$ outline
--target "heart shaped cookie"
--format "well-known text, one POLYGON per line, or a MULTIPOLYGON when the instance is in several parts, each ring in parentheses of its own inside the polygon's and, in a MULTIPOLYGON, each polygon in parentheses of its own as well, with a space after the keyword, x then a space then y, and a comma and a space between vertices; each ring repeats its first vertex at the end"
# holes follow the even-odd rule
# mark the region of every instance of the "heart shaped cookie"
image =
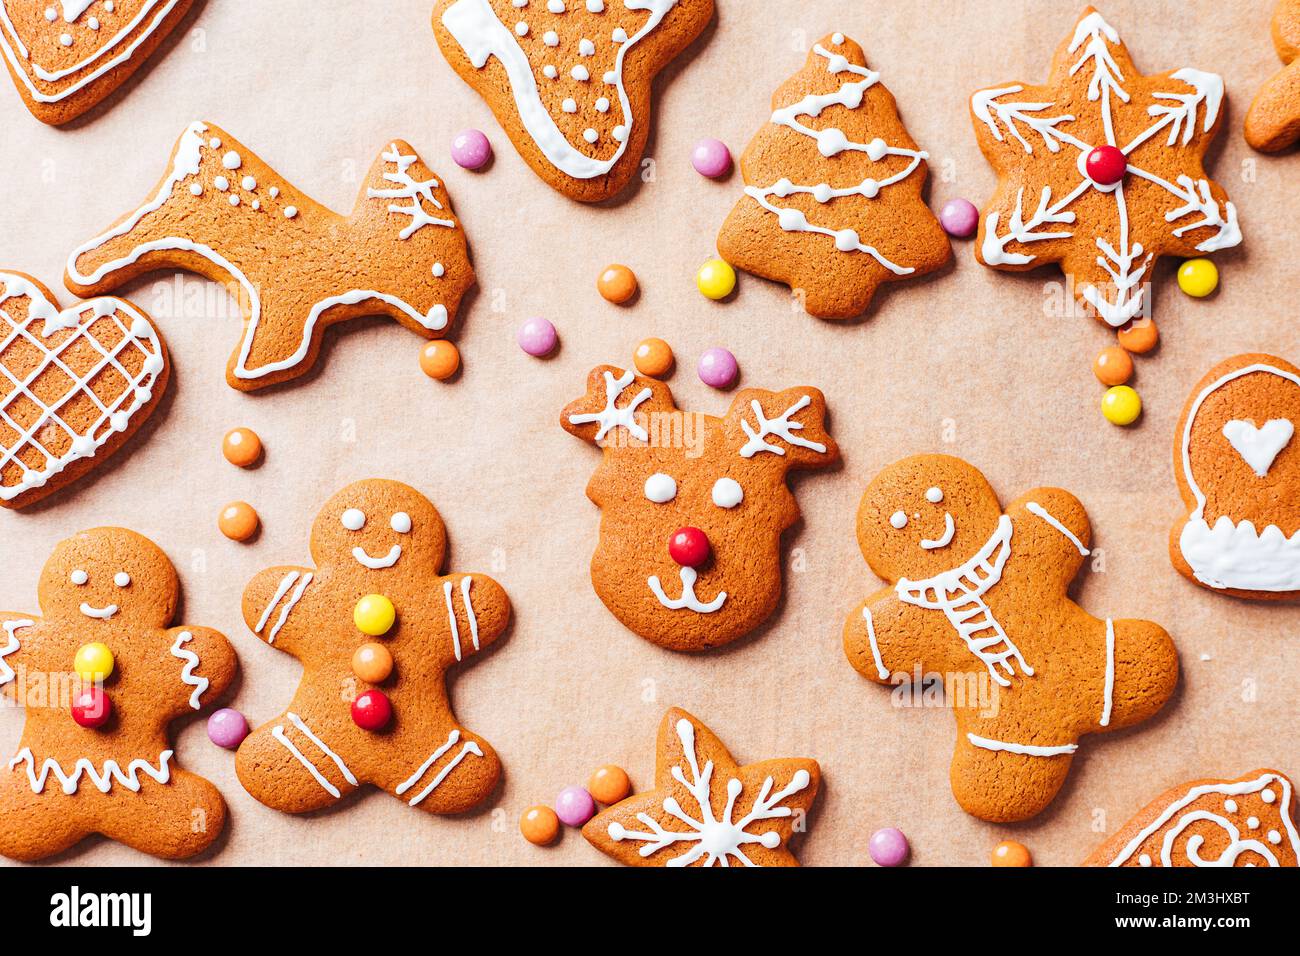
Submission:
POLYGON ((145 314, 122 298, 94 299, 60 311, 48 289, 29 276, 0 271, 0 507, 22 508, 73 482, 113 454, 149 417, 165 390, 171 370, 164 341, 145 314))
POLYGON ((0 0, 0 51, 22 97, 33 114, 43 122, 53 125, 66 123, 98 104, 134 73, 189 11, 193 0, 0 0))

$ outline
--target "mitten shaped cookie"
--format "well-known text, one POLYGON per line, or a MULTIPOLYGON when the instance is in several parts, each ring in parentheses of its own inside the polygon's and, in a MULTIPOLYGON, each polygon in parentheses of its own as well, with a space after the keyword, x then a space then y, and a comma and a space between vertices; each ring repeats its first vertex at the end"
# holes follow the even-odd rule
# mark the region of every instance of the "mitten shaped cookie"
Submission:
POLYGON ((485 98, 522 157, 545 182, 573 200, 598 202, 620 193, 638 169, 649 132, 652 81, 659 72, 701 34, 714 13, 712 0, 438 0, 433 13, 433 26, 440 50, 461 78, 485 98))
POLYGON ((110 291, 138 276, 159 269, 190 270, 227 286, 238 299, 246 320, 242 340, 227 364, 228 385, 247 392, 305 375, 317 361, 326 327, 363 315, 386 315, 427 339, 445 335, 464 294, 475 281, 465 237, 445 188, 405 141, 393 141, 382 152, 367 175, 350 217, 337 215, 293 187, 240 142, 212 124, 194 122, 185 130, 172 153, 170 168, 150 199, 101 235, 72 251, 66 267, 65 284, 82 296, 110 291))
POLYGON ((624 625, 646 639, 673 650, 698 651, 730 642, 757 627, 777 607, 782 589, 781 535, 800 515, 786 478, 791 470, 825 468, 838 461, 840 452, 826 429, 826 403, 820 391, 806 386, 775 393, 751 388, 738 393, 724 418, 679 411, 666 384, 606 365, 591 371, 585 396, 564 408, 560 422, 566 431, 604 450, 602 460, 587 487, 587 495, 602 511, 599 542, 591 563, 592 582, 599 597, 624 625))
POLYGON ((1259 90, 1246 116, 1244 131, 1247 142, 1255 149, 1264 152, 1276 152, 1293 145, 1300 137, 1300 0, 1279 0, 1272 21, 1272 37, 1278 55, 1285 65, 1259 90))
POLYGON ((861 46, 837 32, 814 44, 804 67, 774 92, 770 121, 749 144, 741 159, 746 195, 737 203, 718 236, 717 248, 727 262, 746 271, 787 284, 801 296, 808 313, 823 318, 844 320, 864 313, 880 283, 919 276, 941 267, 950 257, 949 239, 922 199, 929 155, 918 148, 901 121, 893 95, 880 83, 880 74, 869 68, 861 46))
POLYGON ((372 479, 354 483, 332 497, 315 519, 309 548, 316 567, 275 567, 262 572, 245 589, 242 612, 250 629, 269 644, 303 662, 304 674, 288 710, 250 735, 239 748, 236 767, 240 781, 255 798, 273 809, 298 813, 331 805, 364 784, 370 783, 423 810, 440 814, 464 811, 488 797, 500 774, 500 761, 491 746, 455 721, 443 677, 448 668, 486 648, 504 632, 511 611, 507 595, 497 583, 484 575, 440 575, 447 545, 444 525, 436 508, 415 489, 394 481, 372 479))
POLYGON ((0 612, 0 686, 27 711, 19 750, 0 775, 0 854, 23 861, 38 860, 68 848, 97 832, 143 852, 166 859, 186 859, 206 849, 224 829, 226 809, 221 795, 209 781, 177 767, 168 737, 168 724, 218 699, 234 678, 237 663, 233 648, 221 634, 206 628, 170 625, 176 609, 180 586, 172 563, 150 540, 121 528, 100 528, 78 534, 58 544, 42 571, 38 593, 41 616, 0 612))
POLYGON ((874 572, 894 585, 871 596, 847 617, 843 634, 845 651, 852 665, 867 678, 887 685, 939 674, 951 692, 948 702, 956 717, 958 737, 950 774, 954 797, 968 813, 996 823, 1028 819, 1044 809, 1063 784, 1081 736, 1129 727, 1153 716, 1171 696, 1178 677, 1177 655, 1168 633, 1151 621, 1095 619, 1067 597, 1067 590, 1089 551, 1090 526, 1084 507, 1068 492, 1051 487, 1031 490, 1003 509, 983 474, 965 462, 949 456, 920 454, 888 466, 868 486, 858 511, 857 532, 861 551, 874 572))

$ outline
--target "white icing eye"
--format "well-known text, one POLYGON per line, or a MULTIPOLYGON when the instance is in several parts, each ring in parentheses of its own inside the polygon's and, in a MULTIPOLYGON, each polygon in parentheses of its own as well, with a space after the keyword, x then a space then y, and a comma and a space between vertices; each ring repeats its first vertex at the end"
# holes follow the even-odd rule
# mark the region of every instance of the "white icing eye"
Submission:
POLYGON ((70 578, 71 583, 77 586, 84 586, 88 581, 88 573, 81 569, 71 571, 70 578))
POLYGON ((412 521, 408 513, 402 512, 398 512, 393 514, 390 520, 390 525, 394 531, 402 534, 406 534, 410 532, 412 527, 412 521))
POLYGON ((128 587, 131 583, 131 578, 129 574, 123 571, 118 571, 114 577, 114 582, 117 587, 122 588, 128 587))
POLYGON ((937 503, 942 502, 944 497, 942 490, 938 487, 930 487, 925 494, 927 500, 932 503, 937 503))
POLYGON ((351 508, 344 511, 341 517, 341 523, 347 530, 354 531, 358 531, 365 525, 366 517, 364 513, 359 509, 351 508))
POLYGON ((894 529, 901 529, 906 526, 908 519, 906 514, 901 510, 895 512, 890 519, 890 523, 894 529))
POLYGON ((716 506, 729 509, 738 506, 743 500, 743 489, 737 481, 729 477, 723 477, 716 481, 712 489, 712 501, 716 506))
POLYGON ((655 473, 646 480, 644 488, 645 497, 649 500, 656 503, 666 503, 674 499, 677 493, 677 483, 673 477, 664 473, 655 473))

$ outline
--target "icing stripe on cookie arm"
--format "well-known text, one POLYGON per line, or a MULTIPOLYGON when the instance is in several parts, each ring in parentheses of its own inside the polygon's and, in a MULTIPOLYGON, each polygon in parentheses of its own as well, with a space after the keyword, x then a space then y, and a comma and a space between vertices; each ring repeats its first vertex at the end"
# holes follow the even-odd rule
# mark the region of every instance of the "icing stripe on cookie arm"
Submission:
POLYGON ((302 618, 294 613, 303 600, 314 577, 314 572, 303 568, 277 567, 260 572, 245 588, 242 608, 245 621, 251 631, 269 644, 276 645, 291 653, 296 653, 299 630, 295 623, 302 618))
POLYGON ((4 615, 0 616, 8 618, 0 622, 0 668, 0 686, 8 685, 14 680, 16 673, 11 663, 8 659, 17 654, 21 648, 19 637, 19 632, 36 624, 34 620, 4 615))
POLYGON ((179 679, 186 704, 193 710, 199 710, 205 702, 210 702, 221 696, 230 684, 237 669, 237 662, 233 647, 221 633, 207 628, 186 627, 178 631, 174 629, 168 635, 174 639, 168 654, 180 664, 179 679))
POLYGON ((497 639, 504 630, 510 614, 509 600, 504 591, 492 578, 474 574, 443 578, 437 586, 447 617, 448 636, 443 646, 449 660, 460 661, 476 653, 497 639))

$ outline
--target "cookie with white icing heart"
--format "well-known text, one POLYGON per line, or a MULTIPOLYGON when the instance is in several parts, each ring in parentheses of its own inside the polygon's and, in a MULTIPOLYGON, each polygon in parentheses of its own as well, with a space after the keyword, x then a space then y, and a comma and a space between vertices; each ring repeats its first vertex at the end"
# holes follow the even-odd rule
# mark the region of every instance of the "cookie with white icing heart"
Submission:
POLYGON ((0 0, 0 52, 23 100, 34 115, 43 122, 57 126, 76 118, 107 97, 144 63, 189 11, 193 0, 0 0))
POLYGON ((1180 494, 1189 513, 1172 527, 1169 546, 1172 563, 1182 574, 1203 587, 1239 597, 1262 599, 1300 598, 1300 442, 1295 435, 1300 419, 1300 368, 1272 355, 1255 353, 1236 356, 1216 365, 1195 387, 1182 414, 1175 437, 1174 462, 1180 494))
POLYGON ((98 298, 61 310, 49 290, 27 274, 0 271, 0 507, 23 508, 77 481, 117 452, 150 417, 165 392, 170 377, 170 363, 164 340, 147 315, 133 304, 119 298, 98 298))
POLYGON ((699 36, 713 15, 714 0, 438 0, 433 13, 433 29, 444 56, 461 77, 485 98, 522 157, 544 181, 568 197, 585 202, 601 201, 620 192, 638 169, 649 132, 652 82, 657 74, 699 36))
POLYGON ((1277 54, 1285 65, 1261 87, 1252 103, 1245 119, 1244 132, 1246 140, 1253 148, 1262 152, 1278 152, 1295 144, 1300 137, 1300 0, 1279 0, 1272 21, 1272 37, 1277 54))

